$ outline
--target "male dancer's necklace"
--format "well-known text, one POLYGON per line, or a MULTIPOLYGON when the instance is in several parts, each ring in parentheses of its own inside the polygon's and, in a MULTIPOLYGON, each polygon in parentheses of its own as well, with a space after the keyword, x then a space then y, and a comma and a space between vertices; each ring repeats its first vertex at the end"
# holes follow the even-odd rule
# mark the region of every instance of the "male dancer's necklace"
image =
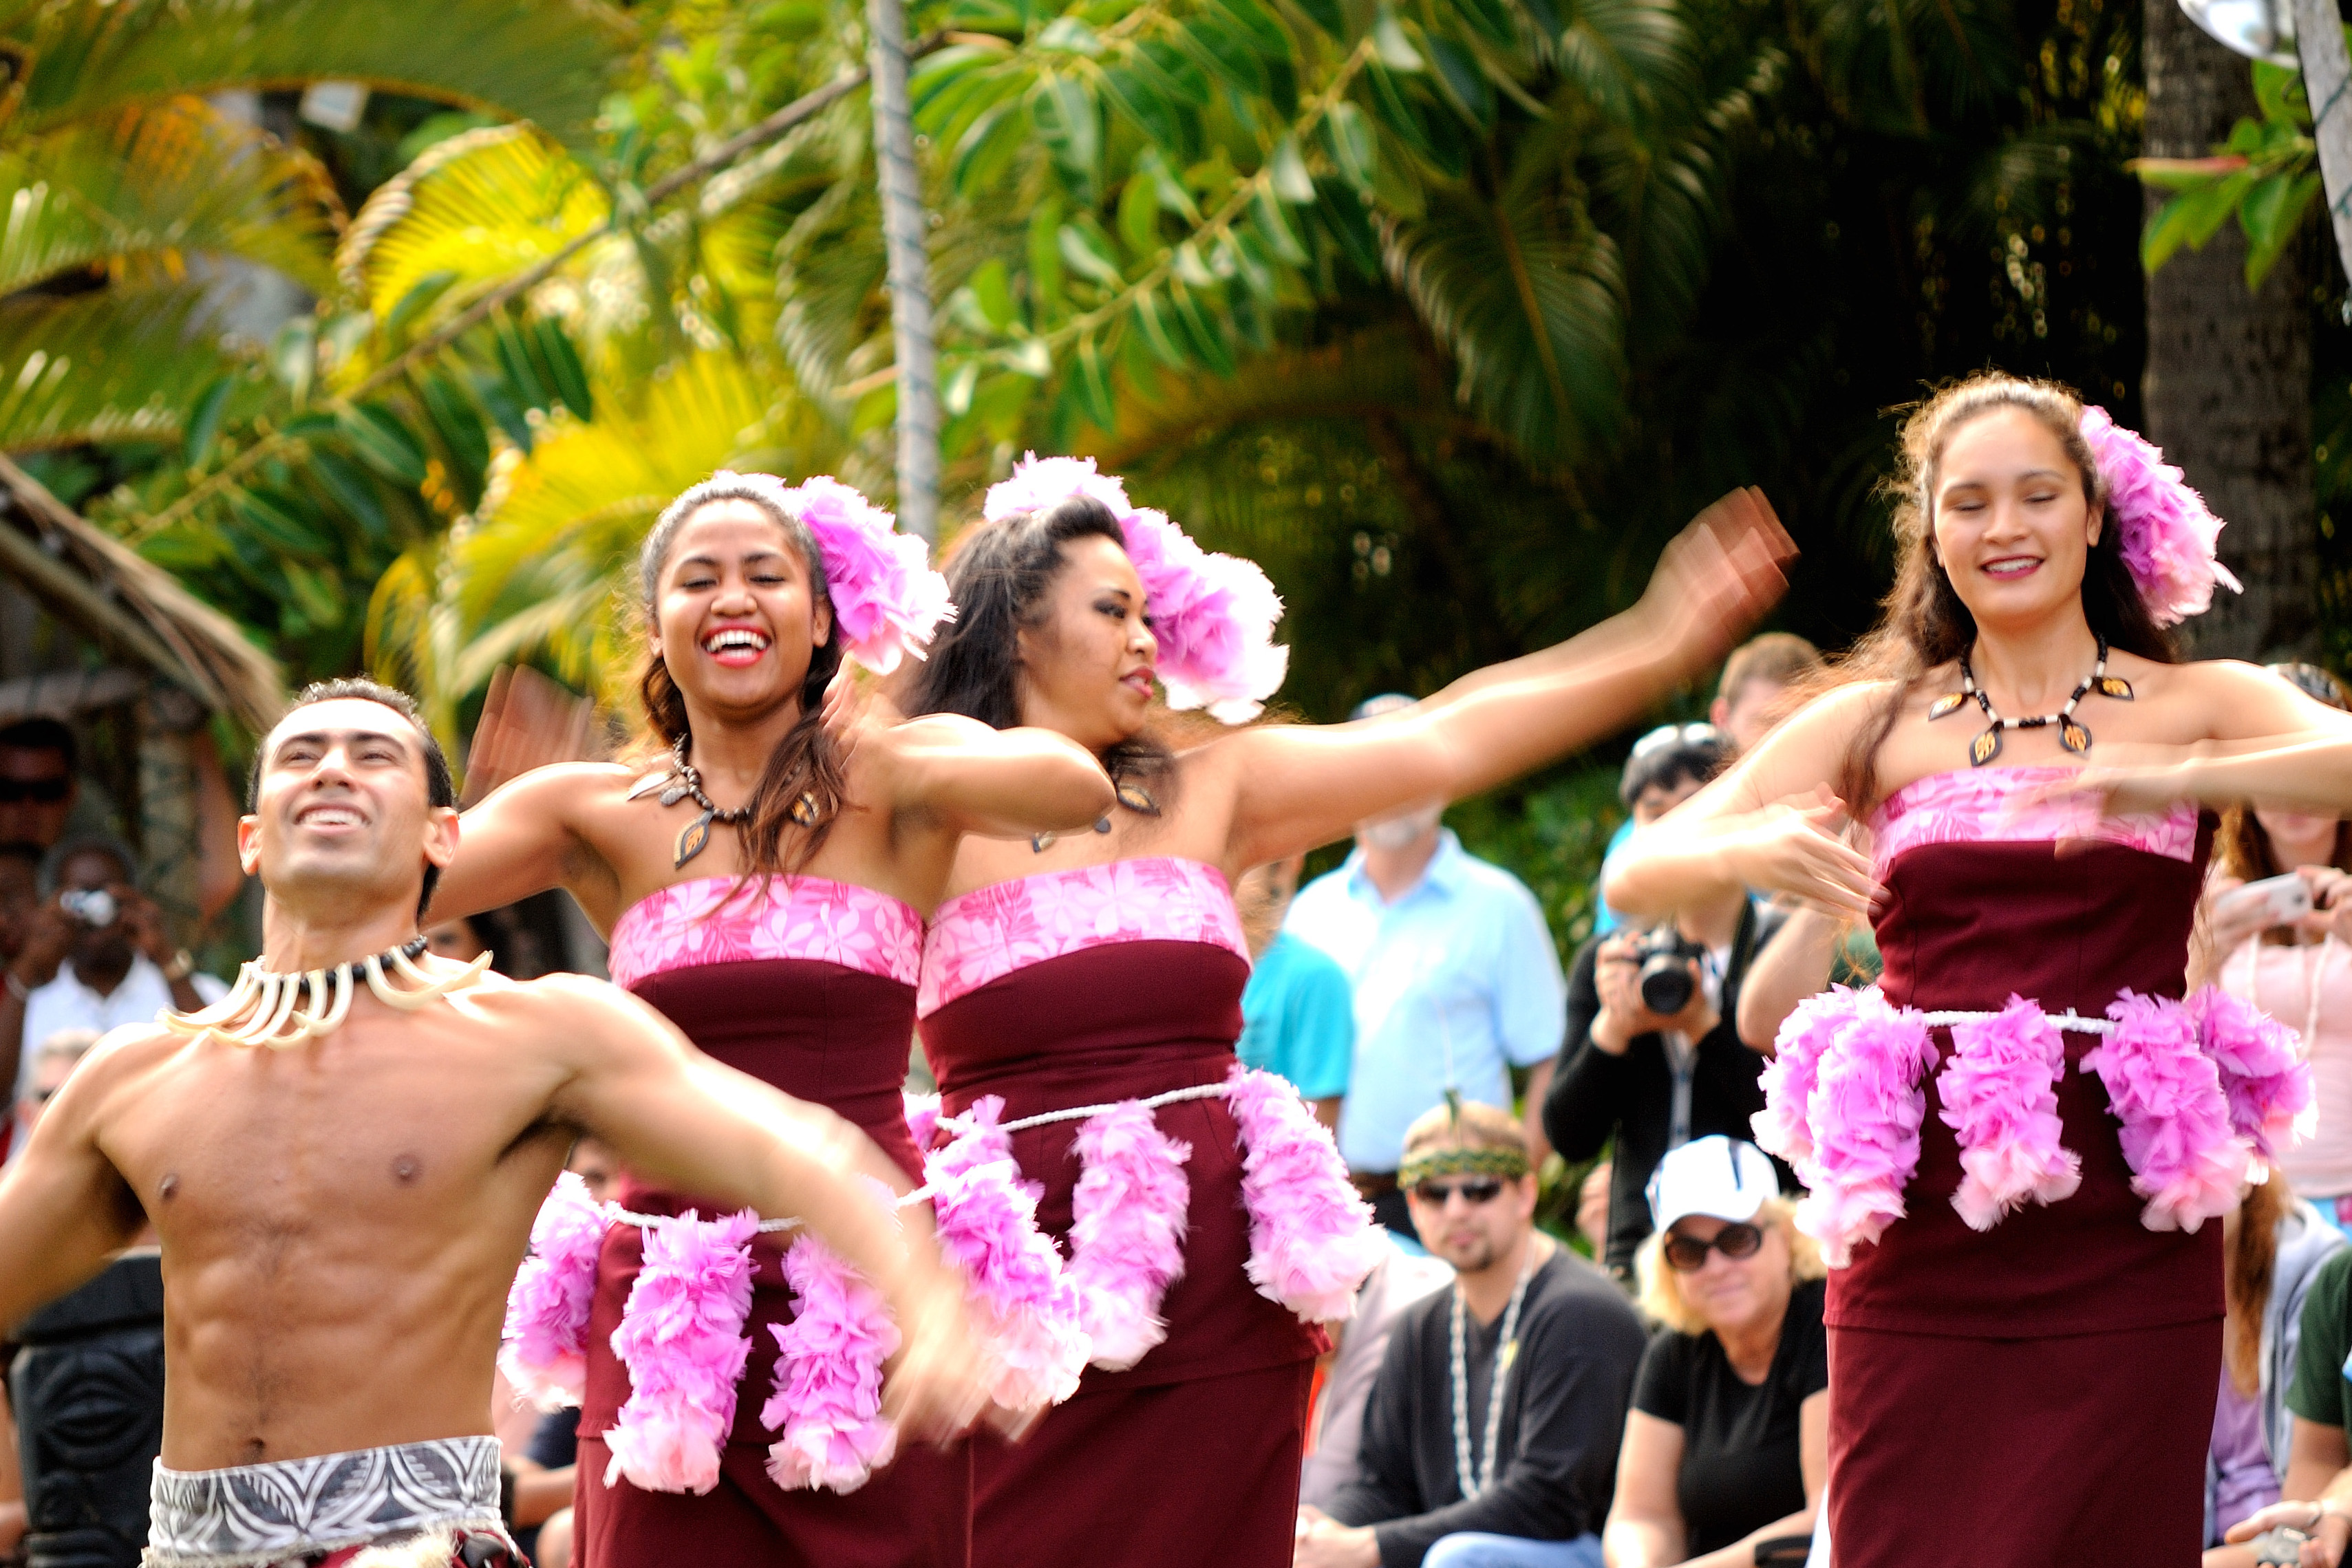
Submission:
POLYGON ((1465 1500, 1477 1497, 1493 1485, 1507 1378, 1517 1353, 1517 1326, 1526 1294, 1541 1253, 1532 1237, 1530 1249, 1504 1314, 1490 1381, 1485 1426, 1483 1453, 1474 1473, 1467 1412, 1469 1400, 1466 1346, 1465 1296, 1457 1281, 1454 1289, 1450 1322, 1453 1422, 1457 1475, 1465 1500))
POLYGON ((2073 716, 2081 700, 2092 691, 2118 701, 2133 701, 2134 691, 2126 678, 2106 674, 2107 644, 2104 637, 2096 637, 2097 654, 2094 669, 2078 683, 2066 703, 2054 713, 2011 718, 1999 716, 1986 693, 1976 683, 1967 649, 1958 656, 1963 689, 1937 698, 1927 714, 1930 722, 1942 718, 1974 700, 1990 724, 1971 740, 1969 750, 1971 767, 1981 767, 2000 755, 2004 730, 2059 727, 2062 747, 2076 755, 2086 754, 2094 743, 2091 732, 2073 716))
MULTIPOLYGON (((1160 813, 1159 803, 1146 788, 1113 774, 1116 800, 1118 804, 1140 815, 1158 817, 1160 813)), ((1051 831, 1031 835, 1032 853, 1042 854, 1062 835, 1051 831)), ((1108 834, 1112 829, 1111 818, 1106 813, 1091 826, 1096 834, 1108 834)))
MULTIPOLYGON (((680 870, 707 848, 713 824, 739 824, 751 820, 751 804, 728 809, 718 808, 703 789, 699 773, 687 758, 687 738, 682 737, 673 743, 670 773, 648 776, 631 789, 626 799, 634 800, 659 790, 659 803, 667 809, 689 797, 702 811, 680 831, 675 845, 674 870, 680 870)), ((788 813, 792 821, 804 829, 814 827, 822 815, 814 791, 804 791, 788 813)))
POLYGON ((236 1045, 288 1050, 331 1032, 342 1022, 362 980, 382 1001, 403 1010, 413 1010, 472 983, 489 965, 492 956, 486 952, 462 968, 437 978, 419 968, 414 961, 427 950, 427 938, 421 936, 367 958, 331 967, 288 974, 266 970, 257 959, 242 966, 236 986, 220 1002, 193 1014, 165 1009, 159 1020, 173 1031, 195 1037, 199 1044, 216 1037, 236 1045))

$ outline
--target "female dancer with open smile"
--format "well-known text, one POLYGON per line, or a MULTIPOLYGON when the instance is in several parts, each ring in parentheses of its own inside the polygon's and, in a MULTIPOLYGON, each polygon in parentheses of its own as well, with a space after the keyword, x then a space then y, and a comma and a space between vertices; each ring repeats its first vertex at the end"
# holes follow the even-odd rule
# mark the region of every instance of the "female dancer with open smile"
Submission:
MULTIPOLYGON (((708 1053, 857 1123, 915 1182, 921 1178, 901 1106, 923 921, 944 891, 962 833, 1026 834, 1082 827, 1111 806, 1110 782, 1085 750, 1041 728, 1002 731, 952 716, 888 724, 881 707, 861 712, 835 677, 845 655, 883 671, 929 640, 948 600, 921 548, 848 487, 820 478, 792 490, 770 476, 722 473, 680 495, 656 522, 641 552, 648 652, 640 686, 658 751, 648 767, 573 763, 525 772, 463 815, 461 849, 435 897, 432 918, 450 918, 560 884, 610 937, 612 976, 661 1009, 708 1053)), ((656 1568, 690 1557, 696 1563, 937 1568, 966 1561, 970 1461, 966 1448, 908 1450, 866 1482, 877 1441, 769 1445, 785 1416, 777 1326, 793 1322, 805 1283, 776 1235, 755 1239, 747 1368, 736 1314, 710 1308, 700 1322, 720 1370, 669 1364, 647 1333, 639 1362, 625 1365, 611 1344, 636 1282, 698 1233, 604 1226, 593 1313, 567 1326, 566 1354, 585 1354, 577 1538, 585 1568, 656 1568), (717 1419, 658 1404, 674 1383, 733 1413, 717 1419)), ((626 1191, 621 1207, 638 1215, 711 1214, 687 1194, 626 1191)), ((727 1233, 694 1257, 720 1270, 745 1239, 727 1233)), ((600 1227, 589 1218, 577 1245, 593 1249, 600 1227)), ((663 1290, 693 1270, 665 1265, 663 1290)))
POLYGON ((913 682, 908 709, 1051 729, 1105 761, 1118 803, 1082 831, 1007 842, 967 839, 928 941, 919 991, 925 1045, 944 1092, 942 1129, 960 1140, 1001 1137, 1042 1194, 1038 1223, 1070 1244, 1095 1367, 1017 1446, 980 1439, 973 1559, 992 1568, 1287 1563, 1290 1555, 1309 1369, 1323 1338, 1311 1322, 1345 1316, 1362 1272, 1365 1216, 1320 1125, 1282 1085, 1237 1071, 1233 1053, 1248 963, 1229 888, 1245 869, 1320 844, 1405 803, 1470 796, 1611 732, 1717 654, 1780 592, 1786 540, 1758 496, 1730 497, 1672 544, 1637 607, 1559 647, 1479 673, 1411 709, 1342 727, 1270 726, 1164 742, 1153 715, 1155 678, 1175 704, 1242 719, 1280 683, 1286 653, 1267 642, 1280 605, 1254 565, 1202 552, 1161 515, 1137 508, 1089 461, 1033 459, 989 496, 987 520, 964 533, 948 568, 961 612, 913 682))
POLYGON ((1939 392, 1906 423, 1897 524, 1903 559, 1880 626, 1824 693, 1714 785, 1637 837, 1612 864, 1610 904, 1650 917, 1743 885, 1874 918, 1886 969, 1880 988, 1811 998, 1782 1027, 1757 1131, 1810 1187, 1798 1218, 1830 1260, 1832 1533, 1841 1568, 2042 1562, 2194 1563, 2201 1540, 2201 1486, 2222 1351, 2221 1216, 2309 1107, 2309 1086, 2284 1030, 2218 992, 2178 999, 2215 806, 2247 800, 2337 816, 2352 809, 2352 721, 2249 664, 2177 662, 2165 626, 2204 609, 2225 573, 2212 556, 2219 523, 2154 449, 2060 387, 1987 374, 1939 392), (1847 814, 1872 829, 1869 856, 1842 840, 1847 814))

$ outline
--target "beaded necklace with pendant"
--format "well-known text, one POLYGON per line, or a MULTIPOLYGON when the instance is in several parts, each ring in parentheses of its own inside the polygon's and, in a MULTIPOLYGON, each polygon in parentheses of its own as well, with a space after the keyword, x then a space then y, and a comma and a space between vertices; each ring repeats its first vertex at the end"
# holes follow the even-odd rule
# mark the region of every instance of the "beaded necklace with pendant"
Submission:
MULTIPOLYGON (((752 810, 751 803, 730 809, 719 808, 705 792, 698 769, 688 760, 686 737, 673 742, 670 773, 651 775, 631 789, 626 799, 634 800, 658 790, 659 804, 666 808, 690 798, 700 810, 700 815, 680 831, 675 845, 674 870, 681 870, 707 848, 713 824, 739 825, 751 820, 752 810)), ((803 828, 813 827, 819 819, 820 810, 814 792, 804 791, 788 812, 793 821, 803 828)))
POLYGON ((1932 723, 1974 701, 1990 723, 1969 743, 1971 767, 1982 767, 2000 755, 2004 730, 2058 727, 2060 743, 2068 753, 2085 755, 2093 745, 2092 733, 2074 716, 2081 699, 2093 692, 2117 701, 2133 701, 2133 689, 2126 679, 2106 674, 2108 645, 2104 637, 2097 637, 2095 667, 2079 682, 2062 708, 2053 713, 2011 718, 2000 716, 1974 676, 1967 649, 1958 656, 1962 690, 1937 697, 1926 716, 1932 723))
POLYGON ((1458 1283, 1454 1287, 1450 1327, 1453 1421, 1457 1477, 1466 1501, 1491 1488, 1494 1480, 1506 1383, 1517 1351, 1517 1327, 1527 1291, 1542 1252, 1531 1247, 1504 1314, 1490 1380, 1481 1460, 1474 1467, 1469 1431, 1465 1298, 1458 1283))

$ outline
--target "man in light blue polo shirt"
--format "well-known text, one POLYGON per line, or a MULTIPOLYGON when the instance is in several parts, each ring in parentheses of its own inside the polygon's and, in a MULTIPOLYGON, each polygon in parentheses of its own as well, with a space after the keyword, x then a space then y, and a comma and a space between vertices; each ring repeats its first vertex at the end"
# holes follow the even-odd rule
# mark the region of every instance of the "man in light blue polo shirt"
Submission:
MULTIPOLYGON (((1283 929, 1332 956, 1353 987, 1357 1041, 1338 1132, 1339 1148, 1382 1221, 1410 1239, 1415 1234, 1395 1177, 1407 1126, 1455 1086, 1465 1099, 1507 1109, 1512 1103, 1510 1068, 1527 1069, 1529 1138, 1538 1162, 1547 1152, 1538 1111, 1566 1028, 1565 986, 1556 950, 1534 894, 1507 871, 1469 855, 1441 821, 1442 803, 1433 801, 1358 827, 1358 846, 1341 867, 1299 892, 1283 929)), ((1359 718, 1410 706, 1410 697, 1372 698, 1356 711, 1359 718)))

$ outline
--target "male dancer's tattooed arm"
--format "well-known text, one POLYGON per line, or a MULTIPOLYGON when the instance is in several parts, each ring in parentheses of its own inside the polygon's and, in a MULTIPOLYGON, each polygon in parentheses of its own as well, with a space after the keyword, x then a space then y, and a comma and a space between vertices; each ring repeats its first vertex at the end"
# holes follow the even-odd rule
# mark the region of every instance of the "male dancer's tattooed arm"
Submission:
POLYGON ((985 1404, 962 1312, 961 1287, 927 1246, 909 1245, 888 1202, 905 1177, 861 1132, 827 1109, 795 1100, 699 1052, 650 1007, 603 982, 552 976, 531 988, 546 998, 550 1015, 530 1020, 535 1034, 548 1041, 563 1078, 550 1107, 554 1118, 589 1131, 611 1145, 631 1170, 668 1188, 705 1194, 730 1207, 754 1207, 763 1218, 797 1218, 885 1294, 905 1342, 884 1405, 917 1437, 940 1436, 966 1427, 985 1404))
POLYGON ((102 1110, 115 1078, 113 1053, 101 1047, 84 1059, 46 1109, 23 1156, 0 1177, 0 1328, 5 1328, 101 1271, 111 1254, 132 1243, 145 1219, 136 1197, 100 1146, 98 1136, 102 1110))

